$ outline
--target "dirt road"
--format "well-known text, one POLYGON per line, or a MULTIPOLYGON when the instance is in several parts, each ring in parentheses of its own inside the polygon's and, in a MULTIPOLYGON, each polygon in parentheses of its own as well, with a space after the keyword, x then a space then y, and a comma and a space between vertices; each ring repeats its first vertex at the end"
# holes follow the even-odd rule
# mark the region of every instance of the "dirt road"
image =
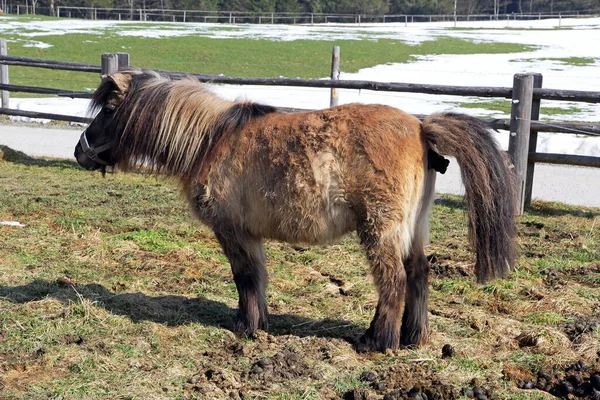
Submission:
MULTIPOLYGON (((536 168, 533 191, 533 198, 537 199, 591 207, 600 207, 600 169, 538 164, 536 168)), ((68 128, 58 129, 17 125, 0 125, 0 145, 5 145, 33 156, 64 158, 73 159, 73 151, 82 129, 68 128)), ((464 190, 461 183, 460 172, 456 162, 453 162, 445 175, 438 175, 436 190, 439 193, 463 194, 464 190)))

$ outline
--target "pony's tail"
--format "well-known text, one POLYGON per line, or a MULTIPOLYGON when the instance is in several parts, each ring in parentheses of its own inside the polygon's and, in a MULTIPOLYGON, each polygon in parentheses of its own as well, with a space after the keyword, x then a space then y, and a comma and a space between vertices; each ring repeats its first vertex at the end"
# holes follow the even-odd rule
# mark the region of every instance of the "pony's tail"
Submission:
POLYGON ((453 156, 457 159, 466 191, 466 199, 469 221, 469 235, 476 254, 475 273, 479 282, 485 282, 491 279, 503 276, 511 270, 517 259, 515 244, 516 227, 514 218, 516 209, 512 171, 506 154, 501 150, 483 122, 467 115, 448 113, 430 115, 422 122, 422 131, 433 150, 445 155, 453 156))

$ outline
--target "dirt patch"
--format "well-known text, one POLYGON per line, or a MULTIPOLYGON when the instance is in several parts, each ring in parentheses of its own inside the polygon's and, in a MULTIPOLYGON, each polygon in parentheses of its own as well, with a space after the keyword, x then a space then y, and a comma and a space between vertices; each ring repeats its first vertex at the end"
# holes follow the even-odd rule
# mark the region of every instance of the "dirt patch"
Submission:
POLYGON ((527 380, 519 380, 516 385, 522 389, 538 389, 549 393, 560 398, 582 398, 594 400, 600 400, 600 356, 593 366, 588 366, 581 360, 568 366, 563 371, 553 374, 542 371, 538 372, 537 377, 527 380))
POLYGON ((474 267, 473 263, 465 262, 461 260, 456 260, 451 256, 446 256, 433 253, 427 257, 430 264, 430 272, 434 278, 450 278, 474 276, 474 267))
POLYGON ((61 340, 63 344, 68 345, 74 344, 77 345, 82 345, 85 341, 85 337, 78 335, 72 334, 68 334, 70 335, 65 335, 61 340))
POLYGON ((310 369, 300 354, 288 351, 276 353, 274 356, 261 359, 255 363, 249 373, 250 378, 267 381, 282 381, 295 378, 302 376, 308 376, 310 373, 310 369))
MULTIPOLYGON (((363 370, 357 377, 359 383, 353 382, 351 389, 340 392, 339 388, 326 384, 329 367, 323 369, 323 365, 336 365, 337 372, 344 369, 347 364, 349 356, 338 346, 332 345, 331 340, 311 337, 299 339, 293 336, 275 336, 259 331, 252 341, 232 341, 225 351, 217 351, 203 354, 202 359, 211 360, 186 380, 183 390, 190 397, 239 399, 284 391, 292 384, 301 381, 310 386, 318 388, 318 399, 383 399, 387 400, 404 399, 451 400, 463 398, 494 399, 498 393, 492 382, 479 383, 476 379, 463 387, 447 381, 436 371, 435 364, 428 361, 400 362, 385 367, 363 370), (303 349, 299 351, 288 349, 278 350, 287 345, 303 349)), ((376 354, 356 355, 359 363, 367 365, 380 358, 394 356, 390 353, 384 356, 376 354)), ((454 354, 447 347, 444 353, 451 358, 454 354)))
POLYGON ((416 363, 411 365, 395 365, 380 374, 370 371, 363 372, 360 379, 368 384, 372 390, 362 389, 355 389, 344 394, 344 399, 374 399, 383 396, 383 400, 411 399, 420 400, 441 400, 446 399, 451 400, 465 397, 483 399, 491 399, 495 397, 495 392, 492 388, 484 389, 480 387, 477 380, 473 380, 470 385, 462 388, 441 379, 430 365, 426 364, 416 363))
POLYGON ((573 321, 564 324, 563 330, 569 338, 573 343, 579 343, 583 336, 588 333, 593 332, 600 326, 600 317, 597 316, 593 317, 588 317, 584 315, 578 314, 567 317, 573 321))
MULTIPOLYGON (((319 382, 324 375, 313 366, 309 364, 308 359, 313 361, 321 356, 321 350, 327 343, 327 339, 308 338, 311 350, 302 353, 288 349, 273 351, 282 348, 286 342, 299 340, 293 336, 274 336, 262 331, 258 331, 252 341, 239 341, 232 338, 230 344, 225 346, 225 351, 205 352, 201 358, 211 361, 189 378, 184 386, 184 391, 192 397, 199 396, 210 398, 245 398, 252 397, 250 393, 273 392, 283 390, 289 383, 298 380, 319 382)), ((320 396, 324 398, 335 398, 335 392, 330 396, 320 396)))
POLYGON ((28 387, 31 383, 42 381, 47 381, 63 374, 63 370, 55 369, 51 375, 45 361, 44 356, 47 350, 40 348, 24 357, 18 357, 0 353, 0 398, 3 390, 26 391, 28 387))
POLYGON ((544 278, 545 285, 553 289, 559 289, 565 285, 568 280, 573 280, 583 285, 593 287, 595 288, 600 282, 600 264, 596 264, 582 265, 571 270, 563 271, 556 268, 546 268, 540 271, 540 272, 544 278))

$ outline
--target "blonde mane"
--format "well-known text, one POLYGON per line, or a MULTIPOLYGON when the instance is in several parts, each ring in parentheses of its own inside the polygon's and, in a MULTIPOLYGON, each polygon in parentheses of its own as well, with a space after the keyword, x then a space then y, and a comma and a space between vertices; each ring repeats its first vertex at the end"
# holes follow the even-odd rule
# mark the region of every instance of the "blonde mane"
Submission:
POLYGON ((118 141, 119 166, 124 169, 146 166, 158 173, 162 172, 182 176, 190 176, 198 171, 216 139, 221 135, 240 127, 252 118, 275 111, 273 107, 260 105, 249 102, 234 102, 218 97, 208 87, 192 77, 177 79, 162 75, 152 71, 144 71, 136 69, 117 73, 126 76, 130 86, 116 96, 114 87, 103 90, 101 85, 94 97, 91 107, 100 107, 114 101, 114 97, 118 97, 114 118, 118 141))

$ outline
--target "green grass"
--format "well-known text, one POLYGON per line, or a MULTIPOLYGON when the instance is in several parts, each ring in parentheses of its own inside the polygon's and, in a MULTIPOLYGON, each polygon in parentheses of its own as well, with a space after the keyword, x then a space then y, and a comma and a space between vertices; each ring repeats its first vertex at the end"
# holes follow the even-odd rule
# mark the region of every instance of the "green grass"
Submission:
POLYGON ((577 57, 555 58, 547 57, 545 58, 530 58, 514 60, 512 61, 527 62, 552 61, 558 62, 564 65, 581 66, 591 66, 595 64, 600 59, 592 57, 577 57))
POLYGON ((275 242, 267 242, 267 267, 270 277, 267 299, 271 314, 269 333, 260 332, 256 340, 239 339, 230 332, 237 305, 237 295, 228 264, 211 232, 192 220, 175 183, 138 174, 110 174, 105 177, 79 169, 73 162, 34 159, 2 147, 5 160, 0 162, 0 219, 23 222, 24 228, 0 226, 0 367, 3 372, 0 397, 16 399, 51 397, 81 400, 93 392, 96 397, 169 398, 204 398, 200 390, 212 390, 216 399, 240 392, 249 398, 337 398, 354 389, 364 390, 377 398, 397 390, 409 391, 416 383, 427 386, 437 379, 464 388, 476 376, 481 386, 501 392, 506 399, 524 395, 510 378, 499 380, 505 364, 522 374, 533 376, 540 370, 561 372, 561 368, 580 359, 593 364, 600 332, 599 327, 584 334, 585 346, 559 342, 564 324, 574 321, 574 310, 592 321, 600 300, 596 292, 600 210, 537 202, 519 222, 519 241, 522 253, 518 270, 504 279, 482 285, 454 271, 472 271, 473 256, 468 249, 464 211, 458 198, 445 196, 437 200, 432 215, 432 243, 426 254, 436 254, 430 280, 430 317, 432 333, 428 344, 418 349, 406 349, 384 355, 355 353, 350 342, 368 328, 377 300, 364 255, 353 234, 334 246, 298 248, 275 242), (257 361, 288 350, 300 355, 311 374, 272 381, 255 380, 248 375, 257 361), (517 348, 516 333, 534 331, 544 331, 540 346, 517 348), (359 379, 363 371, 372 371, 386 383, 387 390, 376 393, 370 384, 359 379), (458 353, 454 358, 440 359, 442 345, 451 343, 458 353), (444 264, 448 266, 447 273, 437 273, 444 264), (531 287, 543 297, 532 296, 531 287), (549 279, 549 267, 557 277, 549 279))
MULTIPOLYGON (((259 77, 322 78, 330 75, 331 51, 333 45, 341 46, 341 69, 345 72, 356 72, 360 69, 387 63, 405 63, 413 61, 420 55, 443 54, 491 54, 529 51, 534 48, 525 45, 505 43, 475 43, 466 40, 444 37, 414 45, 410 45, 398 40, 387 39, 367 40, 308 40, 278 41, 243 38, 222 39, 196 35, 163 38, 125 37, 115 33, 120 28, 110 28, 95 34, 71 33, 73 34, 36 36, 34 40, 52 45, 52 47, 43 49, 23 46, 31 39, 25 36, 26 30, 16 30, 2 34, 9 40, 9 55, 92 64, 99 65, 101 53, 128 52, 131 58, 131 64, 140 67, 195 73, 216 74, 245 77, 259 77)), ((71 90, 92 90, 98 85, 98 77, 92 74, 64 71, 54 71, 25 67, 11 67, 11 83, 29 86, 56 87, 71 90)), ((143 24, 143 29, 153 29, 151 24, 143 24)), ((21 16, 21 21, 27 23, 28 19, 21 16)))
MULTIPOLYGON (((457 103, 458 106, 464 108, 488 110, 490 117, 500 114, 510 115, 511 111, 511 99, 496 99, 492 100, 480 99, 476 101, 464 102, 457 103)), ((540 109, 540 116, 542 120, 547 119, 553 116, 563 116, 568 118, 568 116, 580 113, 584 111, 581 107, 573 105, 568 105, 564 107, 552 107, 543 104, 540 109)), ((571 120, 575 120, 574 116, 571 120)))
POLYGON ((492 100, 480 100, 472 102, 461 102, 456 105, 463 108, 467 108, 484 109, 490 111, 494 113, 510 114, 511 110, 511 103, 510 99, 496 99, 492 100))
POLYGON ((165 229, 153 230, 148 230, 144 229, 138 231, 130 232, 119 236, 120 239, 125 240, 130 240, 136 243, 142 250, 164 254, 181 247, 176 237, 170 235, 165 229))
POLYGON ((542 354, 537 354, 526 351, 520 350, 516 350, 510 355, 509 360, 523 366, 533 372, 536 372, 542 370, 546 363, 547 357, 542 354))
POLYGON ((535 312, 524 316, 524 321, 537 325, 557 325, 566 322, 565 318, 559 314, 554 312, 535 312))

